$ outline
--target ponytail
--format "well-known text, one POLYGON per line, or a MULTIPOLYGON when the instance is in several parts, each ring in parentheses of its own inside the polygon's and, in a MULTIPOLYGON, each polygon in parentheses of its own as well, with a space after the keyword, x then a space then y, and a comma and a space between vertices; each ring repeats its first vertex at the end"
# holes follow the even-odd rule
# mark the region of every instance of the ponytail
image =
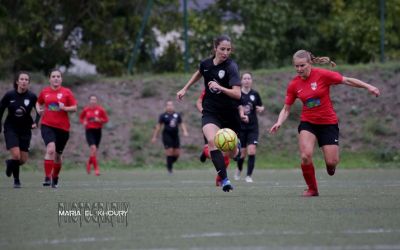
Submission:
POLYGON ((336 65, 337 64, 328 57, 318 57, 314 56, 311 52, 304 50, 299 50, 293 55, 293 59, 296 58, 306 58, 309 63, 314 64, 329 64, 332 66, 330 67, 335 67, 336 65))

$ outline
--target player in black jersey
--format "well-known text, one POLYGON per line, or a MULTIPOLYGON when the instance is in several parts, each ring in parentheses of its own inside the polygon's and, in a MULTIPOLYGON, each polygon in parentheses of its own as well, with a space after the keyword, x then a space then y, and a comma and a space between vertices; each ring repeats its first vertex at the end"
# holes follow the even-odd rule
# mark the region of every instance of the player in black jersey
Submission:
MULTIPOLYGON (((192 76, 186 84, 177 94, 177 98, 181 100, 191 86, 203 77, 206 91, 202 105, 203 109, 202 114, 202 127, 204 135, 207 139, 211 158, 217 172, 222 180, 222 187, 223 191, 228 192, 233 188, 227 176, 224 160, 222 152, 217 149, 214 143, 214 139, 215 135, 220 128, 230 128, 238 134, 240 127, 240 119, 238 109, 241 94, 240 87, 241 85, 239 72, 237 64, 229 57, 232 51, 231 39, 227 36, 223 35, 218 37, 214 40, 213 47, 214 55, 210 58, 203 60, 200 64, 199 68, 192 76)), ((235 149, 232 155, 236 157, 240 153, 239 149, 235 149)))
POLYGON ((242 75, 241 81, 242 85, 241 93, 241 99, 239 109, 241 120, 241 130, 239 134, 241 143, 242 143, 241 156, 237 163, 237 170, 234 179, 239 181, 243 165, 244 160, 247 153, 248 157, 248 162, 247 175, 245 181, 250 183, 253 182, 252 175, 254 169, 255 163, 256 148, 258 141, 259 134, 257 113, 261 113, 264 109, 260 96, 258 92, 252 89, 252 74, 247 72, 242 75))
POLYGON ((181 115, 176 112, 172 101, 167 101, 166 106, 165 112, 160 115, 152 137, 152 143, 155 143, 158 133, 163 125, 162 140, 164 145, 166 158, 166 166, 169 173, 172 173, 173 169, 173 163, 175 163, 179 157, 180 153, 180 147, 179 128, 180 125, 182 129, 184 136, 189 136, 185 125, 182 121, 181 115))
POLYGON ((4 133, 7 151, 8 149, 12 157, 6 160, 6 174, 9 178, 12 174, 14 177, 14 188, 21 188, 21 183, 19 178, 20 166, 24 164, 27 160, 31 138, 31 129, 37 128, 37 124, 40 118, 39 114, 36 111, 36 118, 34 122, 31 116, 31 112, 34 107, 35 110, 35 105, 37 100, 37 96, 29 90, 30 77, 28 73, 24 72, 19 72, 16 76, 14 83, 14 90, 8 91, 3 97, 0 102, 0 133, 2 129, 2 119, 5 109, 7 109, 8 113, 4 123, 4 133))

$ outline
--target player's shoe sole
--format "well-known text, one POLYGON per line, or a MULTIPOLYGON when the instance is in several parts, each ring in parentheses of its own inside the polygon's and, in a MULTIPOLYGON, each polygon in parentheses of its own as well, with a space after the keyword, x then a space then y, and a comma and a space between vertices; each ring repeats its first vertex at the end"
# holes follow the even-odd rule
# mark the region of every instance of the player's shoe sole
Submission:
POLYGON ((44 182, 41 184, 44 186, 50 186, 51 185, 51 181, 49 177, 45 177, 44 182))

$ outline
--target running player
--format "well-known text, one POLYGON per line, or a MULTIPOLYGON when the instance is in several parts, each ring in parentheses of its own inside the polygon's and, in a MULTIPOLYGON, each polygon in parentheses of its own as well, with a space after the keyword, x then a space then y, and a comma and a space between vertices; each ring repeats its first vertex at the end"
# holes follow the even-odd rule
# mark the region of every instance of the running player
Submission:
MULTIPOLYGON (((211 158, 218 174, 222 180, 222 187, 223 191, 228 192, 234 188, 227 177, 227 173, 222 152, 215 147, 214 140, 215 135, 220 128, 231 128, 238 134, 240 126, 240 119, 238 111, 239 102, 241 94, 240 87, 240 77, 237 64, 229 57, 232 51, 231 39, 227 36, 223 35, 218 37, 214 40, 213 47, 214 55, 210 58, 203 60, 200 64, 199 68, 181 90, 177 92, 177 97, 180 101, 184 96, 188 89, 202 77, 204 78, 204 84, 206 91, 203 102, 202 123, 203 133, 207 139, 211 158)), ((237 147, 230 155, 237 157, 240 155, 240 142, 237 147)))
MULTIPOLYGON (((200 160, 201 162, 205 162, 207 158, 210 158, 207 139, 204 137, 204 144, 202 152, 200 156, 200 160)), ((202 103, 205 93, 205 88, 200 95, 196 102, 196 106, 200 113, 202 113, 203 110, 202 103)), ((230 158, 228 153, 224 153, 224 160, 226 168, 228 168, 230 163, 230 158)), ((217 174, 216 179, 215 177, 216 186, 221 186, 222 182, 222 181, 221 177, 217 174)))
POLYGON ((62 75, 60 70, 55 69, 50 72, 49 80, 50 85, 42 90, 39 95, 38 100, 36 105, 37 109, 42 116, 41 125, 41 131, 42 137, 46 146, 46 152, 44 158, 44 166, 45 178, 42 186, 50 186, 56 189, 58 185, 59 175, 62 165, 62 154, 69 138, 69 133, 70 125, 68 112, 76 112, 77 108, 77 102, 71 90, 62 86, 62 75))
POLYGON ((335 67, 335 63, 327 57, 315 57, 309 51, 303 50, 299 50, 293 56, 293 64, 297 73, 296 77, 292 79, 288 86, 286 96, 285 103, 276 123, 270 128, 270 133, 276 133, 290 113, 290 108, 297 97, 303 102, 303 107, 300 120, 300 124, 298 128, 299 136, 299 147, 301 158, 301 167, 305 181, 308 187, 304 192, 303 196, 307 197, 319 195, 312 158, 316 141, 323 151, 327 171, 329 175, 334 175, 336 167, 339 162, 339 134, 338 119, 332 105, 329 94, 330 86, 338 84, 345 84, 349 86, 366 89, 372 94, 376 96, 380 95, 379 89, 374 86, 357 79, 343 76, 339 73, 324 69, 312 67, 312 64, 330 64, 335 67))
POLYGON ((181 115, 176 112, 172 101, 167 101, 166 106, 165 112, 160 115, 158 122, 154 130, 152 138, 152 143, 156 143, 156 138, 162 126, 163 126, 162 136, 162 140, 164 145, 166 158, 166 165, 168 173, 172 174, 173 170, 173 165, 178 159, 180 154, 180 150, 179 125, 180 125, 183 131, 184 136, 187 137, 188 133, 185 125, 182 120, 181 115))
POLYGON ((91 165, 93 165, 95 171, 95 175, 99 176, 100 174, 97 157, 97 150, 101 141, 103 124, 107 123, 109 119, 107 114, 103 107, 98 104, 98 100, 96 95, 89 95, 89 104, 84 108, 80 114, 79 118, 81 123, 85 126, 85 133, 87 142, 90 148, 90 155, 86 167, 87 173, 90 174, 91 170, 91 165))
POLYGON ((2 129, 2 119, 5 109, 8 109, 8 114, 5 120, 4 127, 4 133, 7 151, 8 149, 12 158, 6 160, 6 174, 9 178, 12 174, 14 178, 14 188, 21 188, 21 183, 19 178, 20 166, 22 165, 27 161, 31 138, 31 129, 37 128, 37 124, 40 118, 39 114, 36 111, 36 118, 34 122, 31 116, 32 109, 35 109, 35 105, 37 100, 37 96, 29 90, 30 80, 30 75, 26 72, 19 72, 16 76, 14 83, 14 90, 8 91, 3 97, 0 102, 0 133, 2 129))
POLYGON ((251 73, 247 72, 242 75, 241 81, 242 85, 241 92, 241 106, 240 104, 239 109, 241 120, 241 124, 240 139, 242 146, 240 159, 237 162, 237 170, 235 176, 234 175, 235 180, 239 180, 241 172, 243 168, 243 164, 247 154, 248 156, 247 165, 248 163, 247 171, 247 175, 245 179, 246 182, 251 183, 253 182, 252 175, 255 165, 256 145, 257 147, 259 134, 257 113, 260 113, 264 111, 264 108, 260 96, 258 92, 252 89, 252 77, 251 73))

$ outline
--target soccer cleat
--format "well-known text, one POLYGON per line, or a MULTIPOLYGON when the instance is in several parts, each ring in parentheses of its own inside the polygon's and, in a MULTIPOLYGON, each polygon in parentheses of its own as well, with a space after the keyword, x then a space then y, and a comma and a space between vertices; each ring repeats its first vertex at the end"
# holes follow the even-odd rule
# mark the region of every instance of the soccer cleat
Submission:
POLYGON ((326 166, 327 173, 331 176, 333 176, 335 174, 336 166, 330 167, 331 166, 326 166))
POLYGON ((252 180, 251 176, 246 176, 245 181, 248 183, 253 183, 253 178, 252 180))
POLYGON ((313 190, 309 189, 307 189, 303 192, 302 196, 304 197, 308 197, 319 196, 319 195, 318 191, 313 190))
POLYGON ((11 164, 11 160, 7 159, 6 161, 5 159, 6 169, 6 176, 9 177, 12 175, 13 170, 11 164))
POLYGON ((241 172, 239 169, 236 169, 234 176, 234 180, 238 181, 239 179, 240 181, 241 176, 240 178, 241 172))
POLYGON ((234 189, 233 188, 233 187, 230 182, 228 178, 225 178, 222 182, 222 190, 225 192, 229 192, 234 189))
POLYGON ((21 183, 19 179, 14 179, 14 188, 21 188, 21 183))
POLYGON ((58 186, 58 177, 53 177, 51 181, 51 187, 53 188, 57 188, 58 186))
POLYGON ((51 185, 51 181, 49 177, 45 177, 43 184, 42 182, 43 186, 50 186, 51 185))

